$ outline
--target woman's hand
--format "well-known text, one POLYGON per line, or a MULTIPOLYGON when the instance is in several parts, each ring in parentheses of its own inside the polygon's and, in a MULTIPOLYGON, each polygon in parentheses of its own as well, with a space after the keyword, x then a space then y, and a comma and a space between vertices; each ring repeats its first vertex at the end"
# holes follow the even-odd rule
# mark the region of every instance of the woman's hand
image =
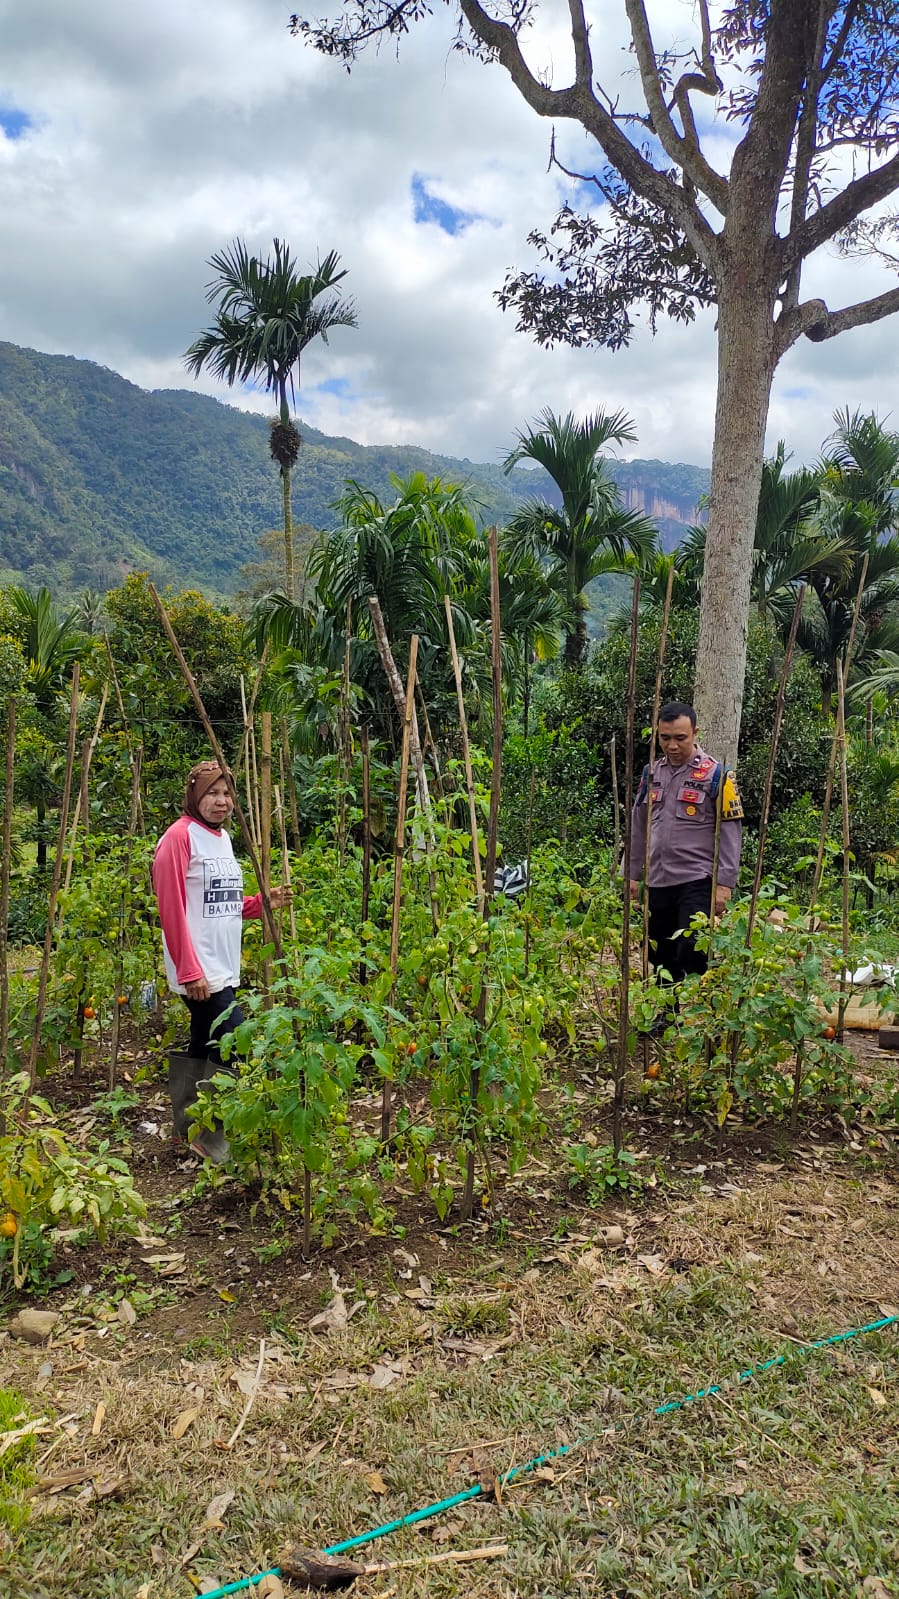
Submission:
POLYGON ((271 904, 273 909, 279 909, 291 902, 293 896, 293 892, 291 888, 284 886, 277 886, 270 889, 270 896, 271 904))
POLYGON ((204 978, 195 981, 185 983, 185 996, 189 999, 196 1001, 204 1001, 210 999, 210 989, 208 983, 204 978))

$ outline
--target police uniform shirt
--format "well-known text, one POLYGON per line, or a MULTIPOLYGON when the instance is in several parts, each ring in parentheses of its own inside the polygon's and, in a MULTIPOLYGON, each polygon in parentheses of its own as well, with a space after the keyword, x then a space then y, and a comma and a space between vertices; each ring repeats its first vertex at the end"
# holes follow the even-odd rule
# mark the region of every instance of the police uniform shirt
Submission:
MULTIPOLYGON (((644 874, 648 797, 652 792, 649 887, 667 887, 711 877, 713 868, 717 800, 723 765, 697 746, 692 759, 681 766, 674 766, 664 754, 643 772, 632 814, 631 877, 636 880, 644 874)), ((743 809, 733 772, 728 769, 723 772, 722 819, 719 849, 718 881, 722 886, 735 887, 740 865, 743 809)))

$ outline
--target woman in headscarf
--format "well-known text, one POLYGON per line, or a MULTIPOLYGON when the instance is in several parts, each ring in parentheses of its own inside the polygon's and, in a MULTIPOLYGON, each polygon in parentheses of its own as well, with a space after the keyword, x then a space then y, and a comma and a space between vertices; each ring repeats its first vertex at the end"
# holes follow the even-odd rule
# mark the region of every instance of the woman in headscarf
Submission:
MULTIPOLYGON (((169 1082, 176 1140, 188 1138, 188 1110, 208 1073, 207 1062, 213 1071, 222 1069, 221 1041, 224 1034, 232 1032, 244 1019, 235 995, 240 976, 242 920, 261 916, 261 895, 244 896, 242 872, 225 826, 234 810, 230 787, 218 762, 206 760, 193 767, 188 776, 182 815, 161 836, 154 856, 153 881, 162 927, 164 962, 170 988, 184 999, 190 1013, 190 1040, 187 1053, 169 1056, 169 1082)), ((225 1159, 229 1148, 220 1127, 200 1130, 191 1141, 191 1151, 219 1163, 225 1159)), ((278 908, 289 899, 289 890, 274 888, 270 895, 273 908, 278 908)))

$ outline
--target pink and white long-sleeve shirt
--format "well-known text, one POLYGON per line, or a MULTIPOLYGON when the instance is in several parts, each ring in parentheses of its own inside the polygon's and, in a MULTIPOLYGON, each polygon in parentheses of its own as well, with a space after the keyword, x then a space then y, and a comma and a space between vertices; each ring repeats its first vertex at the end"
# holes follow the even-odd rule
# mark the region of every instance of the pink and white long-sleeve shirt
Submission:
POLYGON ((244 896, 243 876, 228 833, 208 826, 185 814, 169 827, 157 844, 153 867, 153 881, 163 933, 163 952, 167 978, 172 991, 183 994, 187 983, 206 980, 212 994, 239 984, 242 920, 261 915, 260 895, 244 896))

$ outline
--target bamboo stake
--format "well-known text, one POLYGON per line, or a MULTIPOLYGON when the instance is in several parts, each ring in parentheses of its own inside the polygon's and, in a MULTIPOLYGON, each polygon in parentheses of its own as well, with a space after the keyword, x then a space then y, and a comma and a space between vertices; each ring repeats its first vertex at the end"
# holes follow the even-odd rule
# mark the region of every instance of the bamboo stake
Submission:
MULTIPOLYGON (((493 732, 491 785, 485 868, 485 893, 482 912, 484 919, 488 918, 494 889, 498 839, 498 824, 501 790, 503 721, 502 710, 501 616, 499 583, 497 530, 495 525, 488 528, 488 551, 490 570, 491 623, 491 675, 493 732)), ((473 1212, 476 1159, 476 1147, 473 1141, 467 1150, 466 1175, 461 1208, 462 1221, 469 1221, 473 1212)), ((481 1075, 480 1060, 476 1058, 471 1068, 469 1084, 469 1103, 474 1139, 479 1135, 478 1104, 481 1075)), ((488 994, 487 972, 485 970, 475 1014, 478 1036, 482 1038, 485 1029, 488 994)))
MULTIPOLYGON (((368 600, 379 655, 392 692, 401 724, 406 720, 405 693, 386 630, 380 603, 377 596, 371 595, 368 600)), ((414 702, 411 711, 410 740, 411 760, 415 771, 418 801, 424 815, 429 835, 429 846, 432 852, 435 848, 430 797, 424 763, 414 702)))
MULTIPOLYGON (((9 1032, 8 919, 9 913, 12 821, 14 802, 14 774, 16 718, 16 697, 11 695, 8 703, 7 715, 4 808, 2 834, 2 856, 0 860, 0 1073, 6 1075, 9 1032)), ((0 1118, 0 1134, 6 1130, 0 1118)))
POLYGON ((77 832, 80 817, 84 815, 84 830, 88 832, 87 813, 87 804, 90 769, 100 736, 107 702, 109 684, 105 683, 103 689, 97 716, 92 736, 83 742, 80 787, 74 810, 70 833, 65 872, 64 891, 68 892, 70 886, 77 832))
POLYGON ((347 790, 351 768, 351 741, 349 708, 351 625, 351 605, 348 600, 346 608, 344 660, 342 673, 338 722, 338 820, 337 831, 338 866, 341 871, 344 865, 347 839, 347 790))
POLYGON ((634 737, 637 651, 639 615, 640 579, 638 573, 634 578, 631 621, 626 719, 622 931, 618 1042, 614 1082, 613 1107, 613 1144, 616 1156, 622 1149, 629 1020, 630 942, 631 903, 630 890, 631 866, 634 737))
MULTIPOLYGON (((286 824, 282 791, 280 785, 275 785, 274 791, 276 812, 279 826, 282 858, 282 878, 286 888, 292 891, 292 883, 290 859, 288 848, 286 824)), ((290 933, 292 941, 296 941, 296 929, 295 908, 291 897, 289 901, 289 911, 290 933)), ((282 904, 280 916, 281 931, 283 937, 283 923, 284 909, 282 904)))
POLYGON ((841 835, 842 849, 842 962, 840 980, 836 1032, 837 1042, 843 1042, 845 1015, 849 997, 849 897, 851 845, 848 782, 845 691, 845 681, 842 662, 838 660, 836 664, 837 670, 838 705, 838 722, 840 742, 841 835))
MULTIPOLYGON (((259 794, 260 816, 260 860, 264 877, 266 890, 271 893, 272 817, 272 713, 264 709, 261 713, 261 761, 259 794)), ((271 1008, 273 1002, 272 989, 273 974, 271 961, 267 956, 263 962, 263 982, 266 993, 265 1008, 271 1008)))
MULTIPOLYGON (((649 977, 649 887, 654 784, 654 764, 657 757, 658 728, 661 703, 661 694, 674 576, 674 558, 672 557, 667 580, 659 642, 652 714, 648 770, 646 832, 643 877, 642 980, 646 983, 649 977)), ((648 1068, 650 1056, 650 1038, 645 1034, 642 1040, 644 1074, 648 1068)))
MULTIPOLYGON (((108 634, 104 630, 104 643, 108 660, 117 706, 122 726, 129 763, 129 768, 133 771, 134 755, 130 726, 127 717, 120 685, 110 644, 108 634)), ((143 831, 143 814, 142 803, 139 795, 139 825, 143 831)))
POLYGON ((209 743, 222 770, 234 803, 235 813, 253 869, 260 887, 260 894, 264 913, 263 920, 268 937, 274 942, 276 957, 282 959, 283 951, 277 926, 275 922, 270 896, 264 882, 262 870, 246 816, 241 805, 234 780, 196 684, 174 632, 166 610, 155 586, 151 583, 148 587, 162 625, 191 694, 209 743))
POLYGON ((618 783, 616 748, 616 736, 613 732, 610 741, 611 782, 613 799, 613 852, 610 874, 613 884, 619 869, 621 842, 620 803, 618 783))
MULTIPOLYGON (((414 688, 419 638, 413 633, 410 644, 408 676, 405 699, 397 816, 390 949, 390 968, 392 979, 388 1004, 394 1003, 398 967, 400 912, 402 893, 402 874, 405 849, 405 822, 412 723, 414 712, 414 688)), ((382 1087, 381 1140, 385 1145, 389 1140, 391 1129, 391 1097, 390 1080, 385 1076, 382 1087)))
POLYGON ((530 939, 531 932, 530 899, 532 880, 531 861, 536 781, 536 767, 532 762, 530 776, 526 847, 526 861, 527 881, 525 891, 525 919, 524 964, 525 975, 529 975, 530 939))
POLYGON ((110 1091, 114 1089, 120 1036, 121 1007, 119 1002, 122 995, 124 960, 124 952, 130 897, 130 878, 133 850, 133 841, 137 826, 140 802, 140 780, 143 749, 140 745, 133 765, 129 817, 128 837, 125 862, 125 874, 120 903, 119 925, 117 932, 114 989, 114 1004, 111 1031, 107 1086, 110 1091))
MULTIPOLYGON (((370 904, 372 843, 370 787, 370 747, 368 722, 361 726, 362 778, 362 841, 363 847, 362 878, 361 921, 363 926, 368 921, 370 904)), ((367 982, 368 968, 364 957, 360 962, 360 982, 363 986, 367 982)))
MULTIPOLYGON (((777 752, 782 728, 784 705, 805 589, 804 583, 798 590, 778 685, 766 773, 756 852, 756 863, 750 899, 745 940, 747 955, 751 947, 761 887, 777 752)), ((741 1035, 739 1025, 730 1031, 728 1090, 735 1074, 741 1035)), ((717 1141, 719 1152, 723 1143, 727 1109, 722 1120, 719 1116, 717 1141)), ((726 773, 726 763, 722 763, 719 793, 723 790, 726 773)), ((714 919, 715 908, 713 902, 711 915, 714 919)))
POLYGON ((284 771, 284 778, 286 793, 290 808, 294 852, 299 855, 301 848, 298 811, 298 802, 287 718, 282 716, 280 724, 281 755, 284 771))
POLYGON ((479 912, 484 909, 484 885, 480 858, 479 835, 473 773, 460 663, 456 645, 450 597, 445 594, 444 598, 449 644, 455 680, 466 781, 475 883, 479 912))
POLYGON ((33 1092, 36 1082, 41 1030, 46 1006, 50 957, 53 940, 56 908, 62 873, 62 862, 68 828, 68 817, 75 755, 80 677, 80 664, 75 660, 72 674, 64 782, 60 808, 60 822, 48 903, 46 929, 41 963, 29 1062, 29 1093, 33 1092))
POLYGON ((423 816, 427 842, 430 907, 433 930, 436 936, 440 920, 434 859, 436 855, 436 841, 430 796, 422 752, 414 703, 407 709, 405 702, 405 693, 388 638, 379 602, 376 596, 370 596, 368 601, 379 654, 394 697, 397 711, 404 726, 407 714, 411 717, 410 726, 410 749, 412 762, 416 775, 416 789, 418 801, 423 816))
POLYGON ((435 789, 439 799, 443 802, 445 798, 439 755, 433 735, 426 703, 420 681, 416 681, 416 689, 425 733, 424 746, 430 753, 434 769, 434 779, 435 789))
MULTIPOLYGON (((810 914, 813 916, 822 877, 827 835, 832 801, 832 796, 838 750, 838 738, 836 724, 831 744, 822 810, 821 826, 810 900, 810 914)), ((867 573, 869 558, 867 553, 863 560, 845 654, 845 681, 851 669, 855 638, 867 573)))
MULTIPOLYGON (((806 585, 801 583, 797 594, 776 697, 773 726, 770 741, 764 793, 759 825, 755 871, 748 915, 746 938, 747 949, 751 943, 761 886, 774 781, 776 757, 782 726, 786 693, 806 585)), ((721 783, 723 787, 725 771, 722 765, 721 783)))

